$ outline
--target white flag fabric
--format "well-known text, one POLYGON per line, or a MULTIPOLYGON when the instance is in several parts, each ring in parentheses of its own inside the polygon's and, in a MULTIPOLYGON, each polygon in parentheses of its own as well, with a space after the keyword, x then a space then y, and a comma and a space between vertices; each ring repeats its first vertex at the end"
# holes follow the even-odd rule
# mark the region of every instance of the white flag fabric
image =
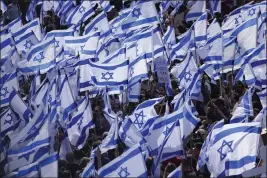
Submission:
POLYGON ((147 177, 147 171, 145 162, 139 146, 139 144, 136 145, 129 149, 121 155, 104 166, 102 167, 98 170, 98 175, 101 177, 118 177, 118 176, 122 177, 126 177, 130 176, 135 177, 147 177))

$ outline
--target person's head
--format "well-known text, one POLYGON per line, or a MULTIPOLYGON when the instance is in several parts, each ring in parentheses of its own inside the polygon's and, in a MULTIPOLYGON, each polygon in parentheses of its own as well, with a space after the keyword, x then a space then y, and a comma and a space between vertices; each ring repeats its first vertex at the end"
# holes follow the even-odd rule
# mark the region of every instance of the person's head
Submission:
POLYGON ((66 155, 66 159, 68 163, 73 163, 74 161, 74 153, 72 152, 68 152, 66 155))
POLYGON ((165 95, 165 87, 163 86, 159 86, 158 90, 157 91, 159 96, 161 97, 165 95))

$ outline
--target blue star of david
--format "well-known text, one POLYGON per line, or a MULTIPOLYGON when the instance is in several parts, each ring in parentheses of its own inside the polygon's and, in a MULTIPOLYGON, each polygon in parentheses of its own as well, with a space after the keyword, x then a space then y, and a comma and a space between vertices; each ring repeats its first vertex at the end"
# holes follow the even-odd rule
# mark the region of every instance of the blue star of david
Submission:
POLYGON ((141 14, 142 16, 140 9, 134 9, 132 12, 132 17, 140 18, 139 17, 141 14))
POLYGON ((59 45, 59 41, 55 41, 55 46, 56 48, 61 47, 59 45))
POLYGON ((6 96, 9 92, 8 93, 7 87, 5 87, 1 89, 0 96, 6 97, 6 96))
POLYGON ((24 157, 28 162, 29 160, 29 158, 31 154, 35 152, 34 150, 31 151, 22 155, 17 158, 20 159, 24 157))
POLYGON ((31 49, 31 48, 33 45, 31 41, 32 40, 26 40, 26 43, 24 44, 25 50, 30 49, 31 49))
POLYGON ((189 70, 189 72, 185 72, 185 78, 186 82, 191 81, 192 74, 190 72, 189 70))
POLYGON ((106 73, 102 73, 102 78, 100 79, 105 79, 107 81, 111 79, 113 79, 113 73, 108 72, 106 73), (105 76, 109 75, 108 76, 108 77, 105 76))
POLYGON ((135 68, 131 67, 130 72, 130 76, 131 78, 134 73, 134 69, 135 68))
POLYGON ((86 8, 85 10, 85 7, 81 6, 79 9, 80 14, 81 13, 85 12, 86 8))
POLYGON ((166 136, 169 134, 170 128, 166 127, 166 130, 162 133, 166 136))
POLYGON ((8 117, 6 117, 4 124, 4 125, 8 123, 10 126, 12 123, 12 114, 10 113, 7 114, 8 117), (7 118, 9 117, 9 119, 7 118))
POLYGON ((143 120, 146 116, 145 114, 144 116, 143 110, 138 114, 139 113, 135 113, 135 118, 136 118, 134 122, 134 124, 137 124, 140 129, 144 123, 143 124, 143 120), (138 118, 141 117, 141 119, 138 118))
POLYGON ((121 177, 119 178, 126 178, 131 174, 127 171, 127 167, 123 168, 124 167, 121 167, 120 172, 117 174, 121 177))
POLYGON ((252 17, 255 13, 257 11, 255 10, 257 9, 254 8, 250 9, 248 15, 252 17))
POLYGON ((223 142, 221 146, 217 151, 219 152, 221 161, 226 157, 227 153, 232 152, 233 152, 233 150, 231 146, 232 146, 233 142, 233 140, 228 142, 224 140, 223 141, 223 142), (228 149, 226 148, 225 150, 224 147, 228 147, 228 149))
POLYGON ((44 58, 44 54, 43 53, 45 52, 42 51, 38 54, 40 55, 35 56, 33 60, 34 61, 38 61, 40 64, 41 62, 44 58), (37 56, 38 56, 38 57, 37 58, 37 56))
POLYGON ((80 131, 82 123, 83 119, 83 117, 79 120, 78 124, 78 128, 80 131))

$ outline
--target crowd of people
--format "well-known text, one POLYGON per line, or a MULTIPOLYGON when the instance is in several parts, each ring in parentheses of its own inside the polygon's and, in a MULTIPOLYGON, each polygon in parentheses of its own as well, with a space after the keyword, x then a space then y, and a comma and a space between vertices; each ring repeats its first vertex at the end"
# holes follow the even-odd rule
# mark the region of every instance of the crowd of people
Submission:
MULTIPOLYGON (((204 141, 214 125, 219 121, 224 120, 224 124, 228 124, 233 113, 237 107, 248 88, 247 84, 243 81, 239 81, 233 82, 234 74, 230 72, 223 75, 220 80, 212 81, 208 75, 204 73, 201 82, 201 93, 203 97, 202 101, 192 100, 198 114, 197 117, 201 120, 190 135, 184 141, 184 156, 177 156, 163 162, 161 166, 160 177, 167 178, 169 174, 182 164, 183 177, 209 177, 210 174, 206 166, 198 170, 196 168, 198 157, 204 141)), ((61 157, 58 162, 58 177, 78 178, 91 159, 91 151, 98 147, 107 135, 111 127, 110 123, 106 120, 102 111, 105 109, 102 93, 91 98, 91 103, 95 127, 89 131, 89 136, 85 144, 82 149, 78 149, 72 146, 72 151, 61 157)), ((175 96, 181 92, 178 79, 173 75, 172 68, 180 62, 174 59, 169 66, 171 91, 167 91, 165 85, 159 84, 156 73, 150 71, 148 80, 142 81, 139 102, 127 102, 123 104, 119 95, 109 95, 111 110, 123 118, 131 114, 139 104, 150 99, 164 97, 164 100, 155 106, 155 110, 159 116, 163 117, 166 109, 165 106, 167 102, 170 108, 170 113, 174 112, 174 106, 172 102, 175 96)), ((193 22, 186 22, 184 18, 189 10, 187 6, 188 1, 185 0, 183 5, 178 10, 175 15, 170 15, 174 9, 171 5, 163 17, 162 32, 165 33, 169 25, 175 28, 175 37, 180 36, 190 28, 193 22)), ((23 1, 13 0, 11 1, 5 1, 7 8, 6 12, 1 12, 1 24, 6 25, 20 16, 24 24, 26 23, 26 14, 28 6, 30 2, 26 0, 23 1)), ((53 10, 47 11, 45 15, 42 15, 41 8, 41 3, 35 9, 37 18, 43 16, 42 28, 47 33, 54 30, 66 29, 69 27, 60 23, 60 18, 55 14, 53 10)), ((208 22, 211 23, 215 17, 220 24, 221 24, 228 14, 239 7, 251 1, 251 0, 236 1, 232 0, 222 0, 221 8, 221 12, 214 15, 208 14, 208 22)), ((110 150, 103 154, 97 153, 97 158, 94 165, 97 170, 110 162, 123 153, 127 146, 119 139, 116 149, 110 150)), ((109 21, 117 17, 122 8, 129 8, 131 4, 131 0, 126 1, 118 0, 111 0, 110 4, 114 6, 112 10, 106 13, 109 21)), ((249 117, 249 122, 253 120, 264 107, 257 93, 261 90, 256 90, 252 97, 253 108, 254 116, 249 117)), ((32 77, 22 79, 20 83, 20 94, 27 96, 29 95, 32 77)), ((96 5, 94 8, 95 14, 80 25, 80 35, 82 35, 86 25, 103 10, 96 5)), ((56 137, 57 141, 56 149, 59 153, 61 142, 65 139, 65 134, 63 130, 59 129, 56 137)), ((147 158, 145 162, 148 170, 148 176, 153 176, 152 170, 153 156, 147 158)), ((158 11, 160 11, 159 2, 155 4, 158 11)), ((76 6, 80 4, 81 0, 76 0, 76 6)), ((42 74, 41 78, 45 79, 45 74, 42 74)), ((1 168, 2 176, 5 171, 1 168)), ((2 113, 6 108, 1 108, 2 113)), ((82 97, 86 93, 80 93, 82 97)), ((4 138, 7 143, 8 138, 4 138)), ((254 2, 262 2, 260 0, 254 2)))

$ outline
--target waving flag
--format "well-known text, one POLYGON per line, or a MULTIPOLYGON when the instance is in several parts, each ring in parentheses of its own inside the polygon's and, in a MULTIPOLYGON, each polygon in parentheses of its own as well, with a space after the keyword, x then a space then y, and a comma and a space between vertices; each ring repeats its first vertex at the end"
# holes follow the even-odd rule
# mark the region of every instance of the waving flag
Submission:
POLYGON ((125 85, 127 84, 128 64, 128 60, 127 60, 120 63, 104 64, 95 64, 89 61, 89 65, 91 66, 91 73, 93 74, 91 78, 94 84, 100 87, 111 86, 125 85))
POLYGON ((70 121, 67 126, 68 136, 71 144, 79 148, 79 149, 83 147, 85 143, 89 133, 88 129, 93 128, 94 126, 94 124, 92 120, 92 114, 91 105, 89 100, 85 98, 83 98, 81 103, 78 107, 78 111, 73 114, 70 121))
POLYGON ((139 131, 143 131, 144 136, 148 134, 148 130, 147 130, 155 120, 158 116, 154 108, 155 105, 162 101, 163 98, 155 98, 153 99, 152 99, 145 101, 137 106, 133 112, 133 114, 129 116, 129 117, 133 123, 139 131), (148 125, 148 128, 147 127, 148 125))
POLYGON ((230 119, 230 123, 237 123, 248 122, 248 117, 254 115, 253 113, 252 96, 254 92, 254 89, 252 88, 250 88, 243 96, 238 106, 234 112, 232 118, 230 119))
POLYGON ((207 42, 204 47, 197 49, 198 54, 203 60, 204 63, 209 64, 221 64, 222 62, 223 55, 222 42, 223 44, 222 37, 222 33, 220 33, 215 36, 211 37, 207 42))
POLYGON ((22 167, 17 170, 17 172, 13 172, 13 176, 14 175, 17 177, 38 177, 39 175, 39 167, 38 162, 36 162, 31 164, 30 164, 22 167))
POLYGON ((239 123, 237 124, 228 124, 222 127, 215 137, 213 145, 210 149, 211 149, 209 155, 211 159, 209 161, 209 166, 212 168, 208 170, 211 171, 211 176, 216 177, 221 177, 239 175, 243 173, 244 171, 252 169, 256 166, 256 158, 258 154, 259 144, 261 129, 260 123, 239 123), (244 145, 251 145, 248 147, 244 145))
POLYGON ((111 126, 107 136, 102 141, 100 145, 99 144, 99 148, 101 152, 101 154, 102 154, 108 151, 108 150, 115 149, 117 145, 118 139, 118 131, 119 129, 118 116, 115 116, 115 118, 111 126))
POLYGON ((125 177, 129 176, 136 177, 147 177, 147 171, 144 159, 139 146, 138 144, 129 149, 120 156, 110 162, 98 170, 98 175, 101 177, 117 177, 115 176, 125 177), (139 163, 138 165, 135 163, 139 163))
POLYGON ((23 26, 21 19, 21 17, 18 17, 18 18, 14 20, 7 25, 8 30, 9 34, 10 32, 13 33, 14 33, 23 26))
POLYGON ((30 121, 30 118, 32 115, 31 111, 29 109, 17 92, 13 87, 13 91, 10 94, 9 98, 9 102, 10 106, 13 111, 17 116, 25 121, 25 125, 26 124, 30 121))
POLYGON ((128 83, 131 84, 141 79, 145 79, 148 78, 147 63, 146 58, 146 54, 144 54, 137 57, 137 58, 131 61, 130 62, 129 66, 128 83))
POLYGON ((127 87, 128 89, 128 98, 129 102, 139 102, 140 95, 141 89, 141 80, 139 80, 130 84, 129 83, 127 87))
POLYGON ((259 92, 257 92, 257 96, 258 95, 260 100, 263 107, 266 107, 267 103, 266 105, 267 101, 267 89, 265 89, 259 92))
MULTIPOLYGON (((11 134, 13 133, 13 129, 14 131, 19 125, 18 117, 17 119, 16 116, 15 116, 10 108, 7 109, 3 112, 0 114, 1 126, 1 134, 0 132, 1 138, 4 138, 6 135, 11 134)), ((0 161, 1 163, 1 159, 0 161)))
POLYGON ((119 49, 107 56, 106 57, 104 61, 103 60, 102 64, 115 63, 124 62, 126 58, 125 55, 126 52, 124 47, 123 47, 119 49))
POLYGON ((149 26, 152 24, 157 24, 159 23, 158 19, 158 15, 154 2, 150 1, 146 1, 140 0, 132 10, 130 14, 121 22, 121 29, 124 31, 139 29, 143 27, 149 26))
MULTIPOLYGON (((108 18, 107 20, 106 13, 104 12, 102 12, 96 16, 91 22, 86 25, 84 32, 85 35, 91 33, 95 31, 100 31, 100 37, 103 38, 101 37, 106 37, 112 33, 111 29, 109 25, 108 18)), ((106 2, 108 2, 107 0, 106 2)))
POLYGON ((1 52, 0 50, 1 54, 1 57, 4 56, 8 55, 8 53, 12 48, 13 44, 12 43, 13 41, 10 35, 11 34, 9 34, 2 36, 1 34, 1 44, 0 42, 1 52))
POLYGON ((2 77, 0 81, 0 86, 1 90, 0 97, 1 95, 0 99, 1 103, 0 104, 1 107, 7 106, 9 103, 9 99, 10 95, 13 90, 13 89, 18 90, 17 74, 15 73, 10 73, 12 74, 7 74, 2 77))
POLYGON ((241 66, 243 61, 244 56, 248 54, 254 50, 252 49, 255 49, 257 45, 257 18, 253 18, 243 23, 237 28, 232 32, 231 36, 236 37, 237 37, 237 43, 238 47, 236 55, 235 65, 235 69, 236 69, 240 68, 240 64, 241 66))
POLYGON ((39 44, 34 46, 29 52, 27 55, 27 60, 24 60, 18 63, 18 65, 19 71, 23 73, 24 74, 36 74, 39 70, 41 74, 45 73, 50 69, 55 66, 55 40, 54 38, 43 41, 39 44))
POLYGON ((181 36, 179 36, 179 42, 173 46, 172 45, 172 50, 170 54, 170 56, 171 60, 178 59, 180 61, 184 60, 184 58, 185 58, 189 48, 190 48, 193 38, 193 34, 191 29, 190 29, 181 36))
POLYGON ((58 175, 58 155, 57 153, 53 153, 42 160, 40 161, 39 162, 40 173, 41 177, 57 177, 58 175))
MULTIPOLYGON (((76 55, 78 54, 91 55, 93 58, 94 56, 97 45, 100 33, 99 32, 95 32, 83 36, 75 37, 65 37, 65 44, 66 50, 71 49, 75 51, 76 55), (84 53, 83 50, 86 50, 84 53)), ((84 56, 83 58, 85 58, 84 56)))
POLYGON ((95 14, 95 13, 91 5, 91 2, 89 1, 84 1, 72 11, 73 12, 69 14, 67 18, 67 23, 70 24, 77 24, 81 22, 82 21, 86 20, 91 17, 91 16, 95 14))
POLYGON ((197 20, 201 15, 202 17, 202 14, 206 12, 206 1, 197 1, 190 9, 188 13, 186 14, 185 19, 188 23, 188 21, 192 21, 197 20))
POLYGON ((221 13, 221 1, 219 0, 211 0, 213 1, 209 1, 210 5, 210 9, 212 16, 213 14, 213 17, 216 12, 221 13))
MULTIPOLYGON (((202 14, 197 20, 194 24, 193 26, 194 32, 194 39, 196 46, 200 46, 204 44, 205 44, 207 37, 207 12, 206 12, 202 14)), ((197 1, 200 2, 205 2, 203 1, 197 1)))
POLYGON ((101 0, 99 2, 99 3, 101 7, 102 7, 105 12, 107 12, 111 11, 113 7, 111 6, 109 1, 101 0))
POLYGON ((26 52, 29 52, 32 48, 34 46, 39 43, 39 42, 35 35, 31 30, 30 32, 26 33, 18 38, 15 42, 16 47, 19 53, 22 54, 26 54, 26 52))
POLYGON ((42 39, 41 31, 40 22, 38 18, 36 19, 31 21, 20 28, 14 33, 11 35, 13 36, 15 40, 19 39, 21 36, 31 31, 33 31, 33 32, 38 40, 41 41, 42 39))
POLYGON ((233 70, 234 60, 235 60, 236 44, 236 38, 234 37, 235 38, 231 38, 227 43, 223 44, 223 73, 225 73, 229 72, 233 70))

